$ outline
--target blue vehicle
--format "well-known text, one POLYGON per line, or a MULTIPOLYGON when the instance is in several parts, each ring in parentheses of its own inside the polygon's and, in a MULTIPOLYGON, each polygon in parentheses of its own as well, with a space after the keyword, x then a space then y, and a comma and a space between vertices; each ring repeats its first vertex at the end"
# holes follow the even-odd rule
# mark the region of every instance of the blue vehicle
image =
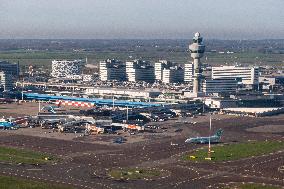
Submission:
POLYGON ((16 123, 10 121, 6 119, 2 118, 1 120, 0 118, 0 129, 13 129, 11 130, 15 129, 18 129, 18 125, 17 127, 16 123))
POLYGON ((218 143, 220 140, 223 133, 223 130, 222 129, 218 129, 214 135, 213 136, 205 137, 200 137, 190 138, 185 141, 187 143, 203 144, 208 144, 210 140, 210 143, 218 143))
POLYGON ((125 143, 124 142, 127 140, 122 137, 118 137, 116 138, 115 138, 113 142, 119 144, 125 143))

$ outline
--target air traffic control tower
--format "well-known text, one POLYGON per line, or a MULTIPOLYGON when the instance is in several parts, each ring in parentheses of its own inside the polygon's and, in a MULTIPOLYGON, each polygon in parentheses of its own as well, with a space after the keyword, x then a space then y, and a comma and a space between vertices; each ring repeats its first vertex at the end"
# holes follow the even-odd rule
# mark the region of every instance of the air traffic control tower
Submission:
POLYGON ((199 96, 198 94, 202 93, 201 92, 201 68, 200 70, 201 64, 200 60, 203 56, 205 51, 205 46, 202 42, 203 38, 201 37, 199 32, 197 32, 193 38, 193 43, 189 45, 189 49, 191 54, 191 56, 193 59, 194 74, 193 75, 193 95, 199 96))

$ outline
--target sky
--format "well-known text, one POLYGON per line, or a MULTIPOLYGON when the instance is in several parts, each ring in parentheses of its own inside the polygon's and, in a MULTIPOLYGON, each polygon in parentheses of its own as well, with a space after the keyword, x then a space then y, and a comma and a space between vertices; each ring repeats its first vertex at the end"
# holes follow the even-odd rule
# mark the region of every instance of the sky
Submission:
POLYGON ((203 37, 214 39, 271 39, 284 38, 284 0, 0 0, 0 38, 8 39, 21 38, 31 38, 35 39, 44 38, 61 39, 59 38, 88 39, 184 39, 191 38, 195 32, 199 31, 203 37))

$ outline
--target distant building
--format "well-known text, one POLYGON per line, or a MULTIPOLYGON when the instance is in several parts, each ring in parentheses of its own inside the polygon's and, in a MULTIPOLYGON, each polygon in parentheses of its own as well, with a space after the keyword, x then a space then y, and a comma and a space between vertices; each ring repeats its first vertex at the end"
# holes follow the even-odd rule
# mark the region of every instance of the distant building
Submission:
POLYGON ((284 76, 282 75, 279 75, 275 76, 260 76, 259 79, 259 85, 260 83, 262 85, 262 89, 267 90, 271 90, 276 89, 282 86, 284 86, 284 76))
POLYGON ((14 85, 14 81, 12 75, 2 71, 1 73, 0 71, 0 88, 1 88, 5 91, 10 90, 12 89, 14 85))
POLYGON ((94 76, 92 75, 87 74, 83 74, 82 77, 83 82, 90 82, 94 81, 94 76))
POLYGON ((237 87, 237 80, 235 79, 205 79, 202 84, 202 92, 204 92, 206 94, 212 94, 216 93, 223 94, 232 94, 236 93, 237 87))
POLYGON ((162 81, 163 77, 163 71, 164 69, 168 69, 172 66, 174 65, 170 62, 166 60, 158 60, 160 61, 156 62, 154 68, 155 66, 155 80, 160 81, 162 81))
POLYGON ((3 71, 1 72, 5 72, 5 73, 10 75, 14 77, 13 78, 17 79, 19 76, 19 63, 10 63, 6 61, 0 61, 0 72, 3 71))
POLYGON ((126 67, 124 63, 123 62, 112 59, 108 59, 104 61, 100 61, 99 68, 99 72, 100 80, 105 81, 117 80, 118 81, 125 81, 126 79, 126 67))
POLYGON ((156 62, 155 65, 155 80, 157 81, 161 81, 164 83, 179 83, 183 82, 184 78, 184 70, 176 64, 166 60, 159 60, 159 62, 156 62))
POLYGON ((163 69, 162 80, 163 83, 179 83, 183 82, 184 78, 184 70, 182 68, 175 66, 176 67, 171 67, 167 69, 165 68, 163 69))
POLYGON ((239 84, 249 85, 253 85, 258 84, 259 74, 259 68, 257 67, 248 67, 230 66, 221 66, 219 67, 212 67, 212 79, 219 79, 234 78, 239 80, 239 84))
POLYGON ((127 80, 133 82, 144 81, 150 83, 154 82, 155 80, 155 71, 153 66, 148 62, 139 60, 134 60, 136 61, 132 61, 126 62, 126 74, 127 80))
POLYGON ((184 82, 188 83, 192 83, 193 82, 194 68, 193 63, 186 63, 184 66, 184 82))
POLYGON ((206 98, 204 102, 209 108, 218 109, 228 108, 237 107, 237 105, 236 100, 232 99, 215 98, 206 98))
POLYGON ((51 76, 56 78, 65 77, 71 77, 75 75, 80 75, 82 74, 82 70, 83 64, 82 60, 53 60, 52 63, 52 69, 51 76))

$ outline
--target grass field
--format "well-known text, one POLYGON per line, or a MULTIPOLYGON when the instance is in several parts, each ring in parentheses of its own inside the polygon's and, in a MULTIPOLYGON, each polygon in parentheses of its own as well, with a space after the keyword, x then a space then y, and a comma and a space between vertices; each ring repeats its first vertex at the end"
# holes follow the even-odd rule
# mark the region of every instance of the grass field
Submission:
POLYGON ((133 180, 138 179, 148 179, 159 176, 160 175, 160 171, 153 169, 137 169, 132 168, 128 169, 116 170, 111 170, 109 174, 109 176, 110 176, 115 179, 129 179, 133 180))
MULTIPOLYGON (((242 184, 234 186, 235 189, 280 189, 280 187, 273 186, 269 186, 260 184, 252 184, 248 183, 246 184, 242 184)), ((231 187, 229 188, 224 188, 227 189, 233 188, 231 187)))
MULTIPOLYGON (((213 161, 223 161, 236 160, 244 158, 266 154, 277 151, 283 149, 284 149, 284 142, 274 141, 260 141, 256 142, 240 143, 235 144, 221 145, 213 146, 210 150, 215 152, 210 154, 213 159, 213 161)), ((183 157, 185 160, 200 161, 206 161, 205 158, 208 154, 208 148, 205 147, 205 148, 197 150, 189 154, 187 154, 183 157)))
POLYGON ((15 177, 0 176, 0 189, 72 189, 74 188, 55 185, 39 182, 26 180, 22 179, 14 178, 15 177))
MULTIPOLYGON (((160 59, 165 59, 176 62, 182 64, 192 60, 189 53, 185 51, 180 52, 170 51, 107 51, 85 52, 75 52, 53 51, 33 51, 29 52, 17 51, 7 51, 3 52, 0 52, 0 60, 5 60, 13 62, 19 61, 20 66, 34 65, 38 66, 51 67, 51 61, 55 59, 84 59, 88 56, 88 63, 97 63, 102 60, 109 58, 113 58, 118 59, 123 61, 128 60, 139 59, 148 60, 154 62, 160 59)), ((205 53, 204 57, 202 60, 203 63, 208 63, 214 65, 234 65, 235 63, 247 65, 247 64, 254 65, 270 65, 279 67, 284 66, 284 54, 273 54, 253 53, 246 52, 242 53, 227 54, 211 53, 205 53)))
POLYGON ((33 164, 43 164, 52 162, 56 161, 56 159, 50 155, 38 152, 31 151, 19 149, 12 148, 6 147, 1 147, 0 145, 0 161, 3 162, 13 163, 18 164, 16 163, 33 164))

